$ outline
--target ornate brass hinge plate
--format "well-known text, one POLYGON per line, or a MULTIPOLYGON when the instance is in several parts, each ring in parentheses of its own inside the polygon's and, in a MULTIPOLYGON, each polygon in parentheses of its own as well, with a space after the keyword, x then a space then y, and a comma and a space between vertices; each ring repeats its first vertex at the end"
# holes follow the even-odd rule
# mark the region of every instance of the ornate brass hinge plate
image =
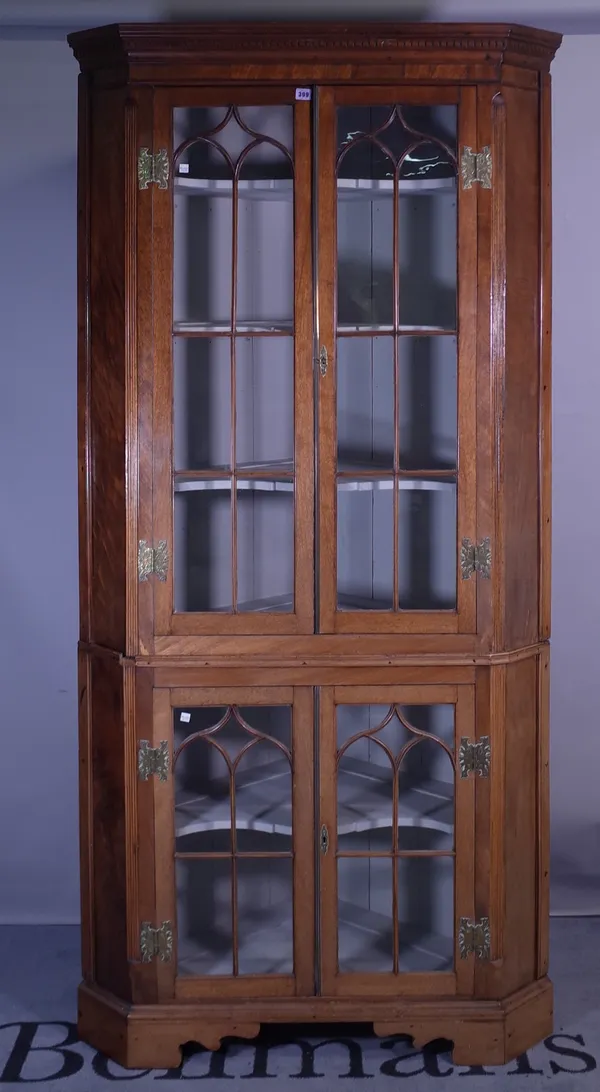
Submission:
POLYGON ((171 921, 164 921, 159 928, 155 928, 148 922, 142 922, 140 932, 140 949, 142 962, 151 962, 154 958, 158 958, 163 962, 168 962, 172 959, 173 945, 173 930, 171 921))
POLYGON ((147 147, 140 148, 138 159, 138 184, 140 190, 148 189, 150 184, 156 184, 158 188, 164 190, 168 189, 169 171, 169 160, 167 150, 163 148, 153 155, 147 147))
POLYGON ((460 917, 458 940, 461 959, 467 958, 469 954, 474 954, 477 959, 486 960, 490 959, 491 938, 489 918, 483 916, 478 922, 465 917, 460 917))
POLYGON ((462 151, 461 162, 461 176, 463 189, 470 189, 476 183, 487 190, 492 188, 492 158, 490 146, 484 146, 480 152, 474 153, 471 147, 465 146, 462 151))
POLYGON ((138 750, 138 772, 140 780, 146 781, 155 774, 163 782, 167 780, 170 766, 170 759, 167 740, 162 740, 157 747, 151 747, 149 740, 140 740, 138 750))
POLYGON ((166 540, 160 540, 155 548, 150 545, 146 540, 140 540, 138 546, 138 577, 140 582, 148 580, 150 574, 155 574, 161 582, 165 582, 167 577, 168 569, 168 548, 166 540))
POLYGON ((491 542, 489 536, 477 544, 472 543, 470 539, 464 538, 461 545, 460 560, 461 573, 463 580, 469 579, 472 573, 478 573, 487 580, 491 576, 491 542))
POLYGON ((461 778, 466 778, 471 774, 481 777, 489 777, 491 758, 491 747, 489 737, 485 735, 475 742, 470 740, 466 737, 462 737, 459 745, 458 758, 461 778))

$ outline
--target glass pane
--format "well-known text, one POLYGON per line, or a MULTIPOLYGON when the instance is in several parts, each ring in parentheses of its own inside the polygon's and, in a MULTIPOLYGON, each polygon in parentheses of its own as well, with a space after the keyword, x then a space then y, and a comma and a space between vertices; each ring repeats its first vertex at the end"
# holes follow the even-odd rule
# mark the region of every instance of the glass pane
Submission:
POLYGON ((179 973, 197 975, 210 974, 293 973, 293 909, 291 706, 221 707, 178 708, 174 710, 174 765, 179 973), (237 954, 237 971, 234 964, 234 950, 237 954))
POLYGON ((450 757, 440 744, 432 740, 419 739, 405 754, 399 769, 398 846, 399 850, 452 850, 454 846, 454 770, 450 757))
POLYGON ((293 974, 293 871, 291 858, 238 858, 236 863, 237 877, 238 935, 238 974, 293 974))
POLYGON ((292 338, 236 338, 236 462, 238 467, 256 469, 276 466, 280 469, 293 469, 294 449, 294 343, 292 338))
POLYGON ((226 480, 196 480, 184 477, 176 480, 174 503, 174 599, 175 611, 232 611, 231 491, 231 483, 226 480))
POLYGON ((402 337, 398 339, 399 371, 399 387, 398 391, 399 413, 400 468, 404 470, 455 470, 457 466, 457 342, 453 336, 432 337, 402 337))
POLYGON ((177 852, 232 852, 236 847, 239 852, 291 852, 292 815, 291 768, 291 708, 286 706, 245 708, 229 707, 198 707, 174 710, 174 737, 176 750, 181 747, 175 765, 175 803, 177 852), (232 814, 235 818, 236 839, 234 844, 231 838, 232 814), (230 792, 232 782, 235 790, 233 801, 230 792))
POLYGON ((457 502, 455 482, 447 479, 438 480, 433 479, 399 480, 398 528, 399 532, 399 607, 405 610, 451 610, 456 608, 457 592, 457 502))
POLYGON ((292 611, 294 599, 294 485, 290 479, 248 479, 237 482, 237 568, 238 572, 237 609, 241 611, 292 611))
POLYGON ((392 471, 394 463, 394 366, 393 339, 389 337, 361 338, 339 338, 337 345, 337 414, 338 468, 342 470, 357 470, 381 468, 392 471))
MULTIPOLYGON (((393 204, 390 199, 391 193, 375 191, 369 184, 381 171, 380 159, 386 160, 384 153, 372 142, 362 142, 345 152, 340 167, 345 176, 338 180, 337 222, 338 288, 338 324, 339 328, 391 327, 393 323, 393 204)), ((393 172, 393 161, 387 160, 388 168, 393 172)))
POLYGON ((389 756, 381 745, 379 732, 371 737, 362 734, 376 728, 386 718, 389 706, 367 706, 339 705, 337 709, 337 724, 338 758, 337 802, 338 822, 338 848, 340 852, 378 850, 390 851, 392 846, 393 806, 393 787, 395 772, 389 756), (359 738, 349 742, 360 733, 359 738))
POLYGON ((340 972, 391 972, 393 968, 393 863, 391 858, 356 858, 338 857, 338 963, 340 972))
POLYGON ((263 327, 290 325, 293 313, 292 178, 290 154, 293 142, 293 112, 291 106, 243 107, 175 108, 173 116, 175 157, 174 186, 174 321, 177 329, 231 328, 234 248, 233 180, 237 170, 238 178, 237 239, 237 320, 263 327))
POLYGON ((393 479, 365 479, 354 481, 338 480, 337 493, 337 574, 338 608, 356 610, 391 609, 393 604, 394 531, 393 526, 393 479))
MULTIPOLYGON (((232 143, 233 127, 229 121, 221 132, 214 131, 225 121, 227 110, 224 106, 211 108, 175 109, 173 118, 175 159, 174 180, 174 276, 173 317, 176 328, 231 328, 233 234, 233 208, 232 203, 234 162, 228 153, 240 151, 232 143)), ((242 147, 250 138, 244 137, 242 147)))
POLYGON ((223 858, 193 859, 176 860, 178 973, 184 975, 231 975, 233 971, 232 885, 232 859, 223 858))
POLYGON ((199 338, 175 337, 173 343, 174 397, 174 456, 176 471, 230 467, 231 456, 231 346, 229 338, 199 338))
POLYGON ((253 329, 290 329, 293 321, 294 305, 294 215, 292 180, 292 163, 289 155, 269 142, 265 141, 251 147, 239 163, 237 262, 237 328, 249 327, 253 329))
MULTIPOLYGON (((457 270, 457 201, 456 178, 403 179, 402 172, 399 184, 399 311, 401 327, 454 330, 456 326, 457 270)), ((431 152, 431 162, 438 162, 431 146, 421 146, 423 151, 431 152)))
POLYGON ((454 857, 412 857, 398 859, 399 968, 400 972, 452 971, 454 963, 454 857))

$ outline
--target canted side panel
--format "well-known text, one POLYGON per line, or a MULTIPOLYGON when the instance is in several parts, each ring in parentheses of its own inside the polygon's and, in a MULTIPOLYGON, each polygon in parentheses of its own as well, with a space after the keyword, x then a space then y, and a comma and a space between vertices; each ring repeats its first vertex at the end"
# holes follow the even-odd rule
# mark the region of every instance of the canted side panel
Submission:
POLYGON ((537 656, 506 666, 505 717, 505 775, 504 862, 505 881, 504 962, 502 981, 505 994, 533 981, 536 975, 537 805, 537 719, 538 689, 537 656))
POLYGON ((91 707, 91 783, 93 856, 92 863, 93 905, 92 924, 95 941, 95 980, 98 985, 125 999, 129 997, 129 977, 127 955, 126 887, 127 883, 126 852, 124 724, 124 686, 123 669, 116 656, 103 655, 92 658, 90 663, 91 707))
POLYGON ((504 648, 516 648, 534 643, 538 636, 539 570, 538 478, 539 441, 538 434, 539 407, 540 269, 540 214, 539 97, 537 93, 507 86, 501 90, 506 106, 506 292, 505 369, 502 413, 503 479, 499 486, 503 490, 504 540, 504 648))
POLYGON ((90 155, 89 318, 89 471, 91 506, 91 577, 90 582, 91 642, 111 648, 124 649, 126 600, 125 579, 125 279, 124 231, 125 211, 123 180, 124 155, 123 94, 118 91, 94 91, 91 96, 89 141, 90 155))

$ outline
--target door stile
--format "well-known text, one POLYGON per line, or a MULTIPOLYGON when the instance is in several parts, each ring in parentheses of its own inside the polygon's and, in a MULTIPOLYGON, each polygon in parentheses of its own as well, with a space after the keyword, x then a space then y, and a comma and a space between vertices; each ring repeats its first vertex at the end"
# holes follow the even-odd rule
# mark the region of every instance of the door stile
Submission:
POLYGON ((294 395, 295 483, 294 524, 295 562, 294 601, 296 620, 295 632, 304 634, 313 633, 315 615, 314 586, 315 580, 314 459, 313 296, 312 217, 312 176, 311 103, 299 101, 294 106, 294 295, 294 395))
POLYGON ((336 181, 335 176, 335 105, 334 90, 328 86, 318 89, 316 109, 318 142, 316 160, 318 175, 316 179, 317 205, 315 209, 318 245, 317 282, 318 335, 317 354, 318 420, 317 452, 318 462, 318 521, 319 592, 318 615, 320 632, 331 633, 335 632, 337 555, 336 546, 336 507, 335 484, 336 449, 336 352, 335 325, 336 321, 335 276, 336 259, 335 240, 336 181))
MULTIPOLYGON (((151 576, 154 598, 154 635, 168 635, 171 631, 171 617, 174 600, 173 578, 174 560, 172 483, 173 479, 172 453, 173 401, 172 337, 173 291, 173 196, 170 182, 166 190, 153 185, 149 188, 152 210, 154 373, 153 396, 153 507, 154 545, 161 541, 167 541, 168 563, 164 581, 151 576)), ((154 151, 165 149, 171 175, 173 157, 171 112, 169 100, 158 92, 154 98, 154 151)))
POLYGON ((457 598, 459 633, 472 633, 477 631, 477 589, 481 576, 473 572, 468 579, 463 579, 460 565, 461 545, 464 538, 475 544, 477 540, 477 335, 478 299, 477 238, 477 215, 479 184, 466 188, 460 182, 460 157, 465 146, 477 151, 477 95, 475 87, 465 87, 460 92, 458 142, 459 162, 458 209, 458 441, 458 493, 456 558, 457 570, 457 598))
MULTIPOLYGON (((475 797, 477 780, 473 774, 465 778, 461 777, 459 765, 456 761, 455 786, 455 830, 454 841, 455 863, 455 959, 457 994, 472 997, 474 988, 475 956, 471 954, 465 958, 461 957, 459 941, 460 918, 475 919, 475 797)), ((455 710, 455 756, 458 756, 461 738, 475 739, 475 695, 473 686, 458 686, 455 710)))

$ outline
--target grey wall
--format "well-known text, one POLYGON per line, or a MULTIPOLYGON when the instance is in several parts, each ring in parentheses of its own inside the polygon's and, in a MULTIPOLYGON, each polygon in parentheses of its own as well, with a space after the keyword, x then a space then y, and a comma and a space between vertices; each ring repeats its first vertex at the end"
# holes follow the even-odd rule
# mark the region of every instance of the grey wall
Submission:
MULTIPOLYGON (((0 693, 0 922, 70 922, 78 919, 76 735, 77 547, 76 537, 75 242, 76 66, 64 41, 30 40, 37 31, 2 32, 0 27, 0 509, 2 516, 0 587, 1 602, 0 693)), ((595 656, 600 610, 594 567, 600 535, 597 492, 600 439, 596 408, 600 397, 600 371, 596 363, 600 338, 600 206, 597 201, 595 167, 600 165, 600 140, 595 107, 600 91, 600 37, 572 36, 564 42, 554 65, 554 604, 552 678, 552 728, 553 908, 559 912, 600 911, 600 808, 597 785, 600 762, 600 737, 596 721, 595 656)), ((160 13, 158 4, 95 0, 77 6, 93 23, 160 13)), ((563 4, 526 5, 537 25, 557 25, 563 4)), ((589 0, 568 16, 590 26, 597 0, 589 0)), ((504 13, 525 22, 520 0, 504 0, 504 13)), ((444 7, 444 18, 472 14, 452 2, 444 7)), ((360 9, 329 0, 329 13, 360 9)), ((38 5, 37 20, 47 18, 46 3, 38 5)), ((9 0, 0 15, 5 23, 10 21, 9 0)), ((36 4, 26 7, 33 19, 36 4)), ((60 2, 52 10, 61 17, 60 2)))

